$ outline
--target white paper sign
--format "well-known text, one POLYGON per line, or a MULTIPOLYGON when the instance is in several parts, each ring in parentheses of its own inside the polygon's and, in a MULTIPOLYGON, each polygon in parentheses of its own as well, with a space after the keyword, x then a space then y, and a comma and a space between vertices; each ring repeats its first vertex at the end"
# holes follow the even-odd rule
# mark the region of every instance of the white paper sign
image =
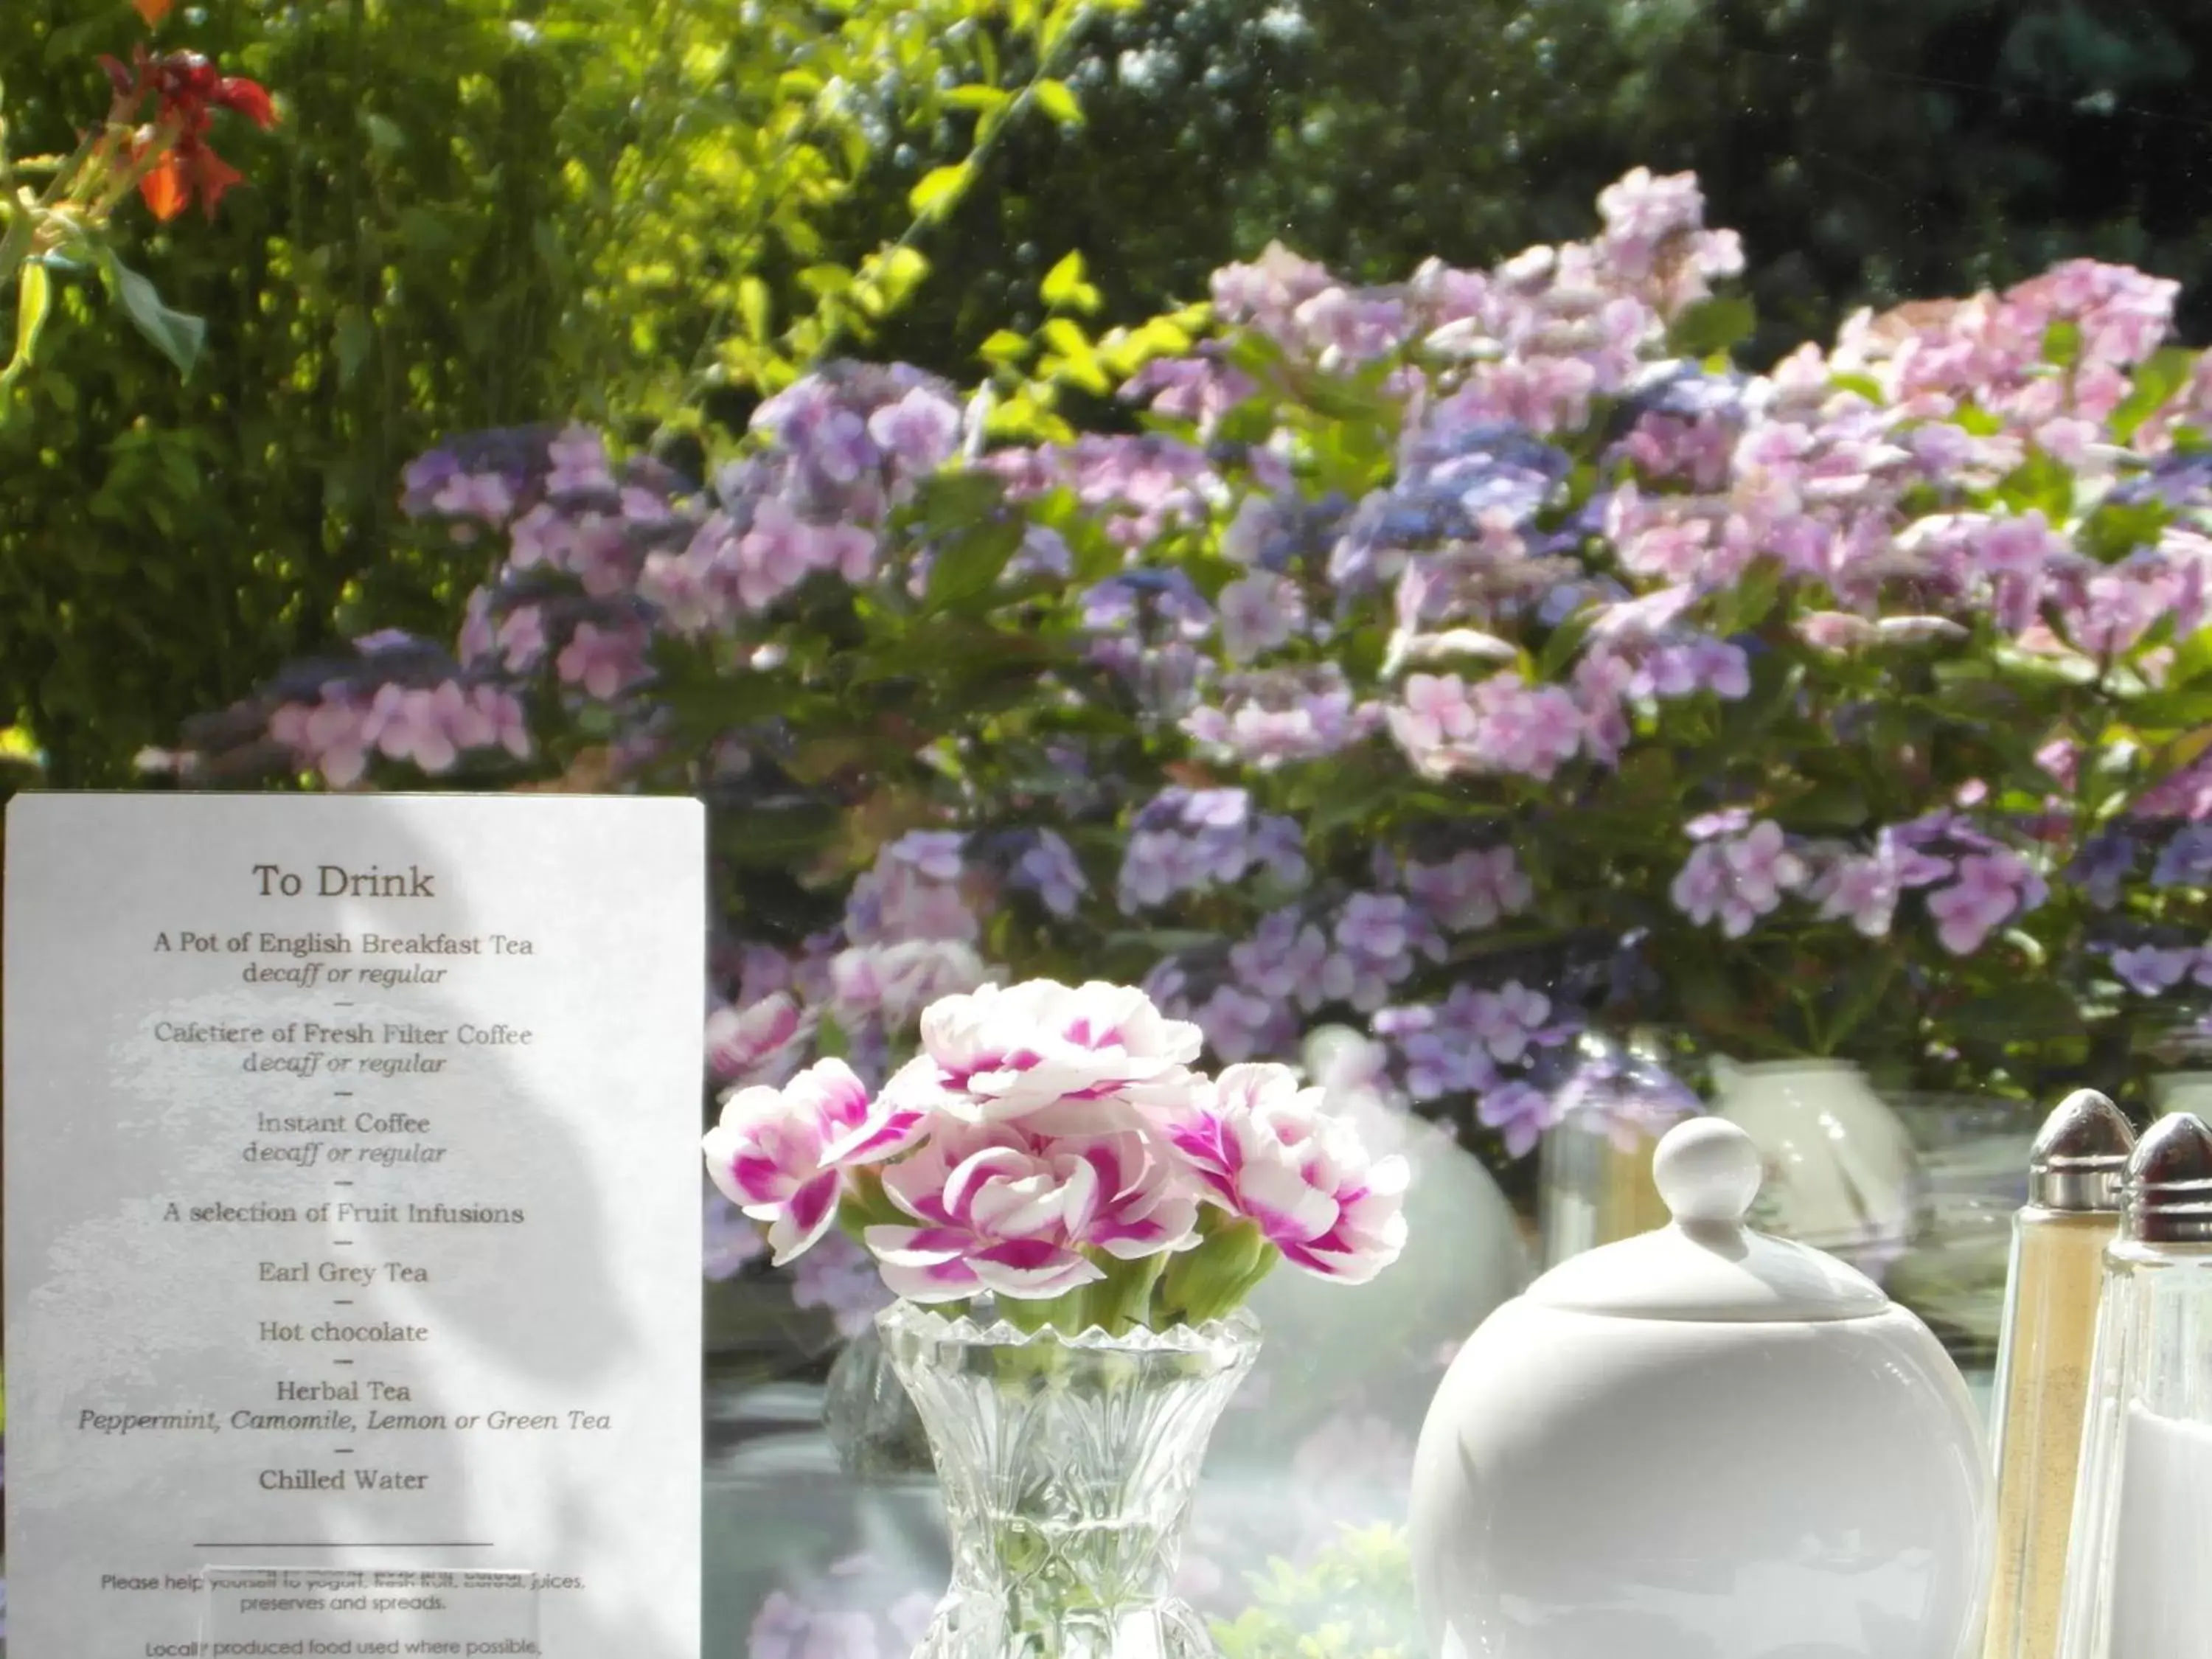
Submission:
MULTIPOLYGON (((15 1659, 143 1659, 195 1653, 209 1568, 529 1572, 551 1659, 697 1659, 700 1639, 700 1041, 704 995, 703 811, 696 801, 544 796, 261 796, 19 795, 8 808, 5 931, 5 1211, 9 1631, 15 1659)), ((272 1651, 296 1651, 296 1605, 272 1651)))

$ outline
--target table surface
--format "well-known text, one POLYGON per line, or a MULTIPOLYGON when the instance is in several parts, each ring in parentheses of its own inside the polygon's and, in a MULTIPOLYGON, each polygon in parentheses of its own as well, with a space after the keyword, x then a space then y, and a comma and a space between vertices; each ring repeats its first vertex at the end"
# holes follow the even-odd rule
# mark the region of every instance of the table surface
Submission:
MULTIPOLYGON (((704 1500, 704 1653, 708 1659, 805 1651, 807 1659, 900 1659, 945 1581, 948 1564, 934 1480, 925 1475, 858 1480, 845 1472, 820 1422, 824 1393, 820 1384, 722 1382, 712 1389, 704 1500), (781 1644, 804 1633, 830 1638, 830 1647, 781 1644)), ((1279 1604, 1263 1590, 1271 1557, 1307 1565, 1331 1545, 1340 1523, 1396 1526, 1401 1519, 1411 1443, 1387 1417, 1355 1414, 1325 1423, 1279 1461, 1215 1453, 1201 1481, 1185 1584, 1200 1609, 1222 1620, 1279 1604)), ((1966 1373, 1979 1400, 1987 1400, 1988 1370, 1969 1366, 1966 1373)))

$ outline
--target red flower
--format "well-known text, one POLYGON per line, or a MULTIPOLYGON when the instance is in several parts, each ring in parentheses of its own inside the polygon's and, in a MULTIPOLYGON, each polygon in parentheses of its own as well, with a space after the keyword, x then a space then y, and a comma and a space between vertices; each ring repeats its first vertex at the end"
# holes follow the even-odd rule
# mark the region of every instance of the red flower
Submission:
POLYGON ((166 222, 178 216, 197 194, 211 219, 224 193, 244 178, 202 141, 197 139, 181 140, 162 155, 140 180, 140 193, 158 220, 166 222))
MULTIPOLYGON (((224 193, 243 179, 205 141, 216 108, 240 114, 264 130, 275 125, 277 114, 268 90, 249 78, 222 76, 210 60, 196 52, 173 52, 155 58, 141 48, 129 69, 110 58, 103 63, 118 90, 118 110, 126 119, 149 91, 156 98, 155 134, 172 133, 140 180, 141 195, 158 220, 172 220, 197 197, 211 217, 224 193)), ((133 159, 145 161, 148 149, 142 143, 133 159)))
POLYGON ((212 100, 216 106, 245 116, 264 131, 275 126, 277 118, 270 94, 258 83, 245 77, 225 77, 219 82, 212 100))

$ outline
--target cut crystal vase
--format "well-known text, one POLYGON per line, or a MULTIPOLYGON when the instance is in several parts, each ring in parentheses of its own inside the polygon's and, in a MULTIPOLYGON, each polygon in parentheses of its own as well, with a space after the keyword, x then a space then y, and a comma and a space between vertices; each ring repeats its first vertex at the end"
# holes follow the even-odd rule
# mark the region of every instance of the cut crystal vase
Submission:
POLYGON ((1199 1327, 1110 1336, 1096 1328, 1077 1337, 945 1316, 902 1302, 878 1316, 887 1352, 925 1425, 939 1477, 951 1545, 953 1577, 914 1659, 1212 1659, 1217 1651, 1201 1619, 1174 1590, 1198 1475, 1215 1422, 1257 1353, 1260 1328, 1247 1312, 1199 1327))

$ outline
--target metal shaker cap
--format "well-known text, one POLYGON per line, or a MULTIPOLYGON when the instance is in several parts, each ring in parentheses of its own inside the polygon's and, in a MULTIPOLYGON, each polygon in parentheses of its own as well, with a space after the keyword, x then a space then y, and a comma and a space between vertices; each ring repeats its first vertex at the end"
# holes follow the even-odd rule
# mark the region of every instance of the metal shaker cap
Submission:
POLYGON ((2032 1146, 2029 1170, 2029 1203, 2048 1210, 2081 1212, 2117 1211, 2123 1207, 2123 1185, 2136 1143, 2126 1118, 2105 1094, 2084 1088, 2068 1095, 2046 1119, 2032 1146))
POLYGON ((2174 1113, 2157 1120, 2142 1138, 2130 1161, 2126 1193, 2125 1232, 2131 1237, 2150 1243, 2212 1243, 2212 1131, 2194 1114, 2174 1113))

